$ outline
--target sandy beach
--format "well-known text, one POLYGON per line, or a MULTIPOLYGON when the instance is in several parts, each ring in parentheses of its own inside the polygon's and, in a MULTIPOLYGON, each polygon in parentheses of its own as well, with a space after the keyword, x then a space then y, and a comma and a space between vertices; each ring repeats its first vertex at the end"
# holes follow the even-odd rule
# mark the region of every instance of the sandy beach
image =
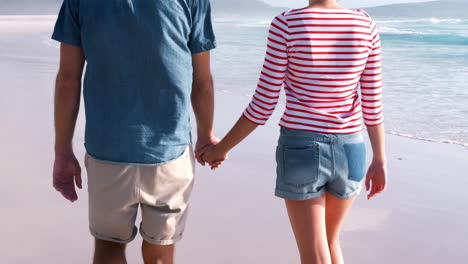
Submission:
MULTIPOLYGON (((1 77, 0 116, 0 170, 3 175, 0 186, 2 239, 0 253, 1 262, 11 264, 36 263, 52 264, 59 263, 90 263, 93 246, 87 223, 87 188, 79 191, 79 200, 72 204, 64 200, 52 187, 51 181, 53 157, 53 85, 57 66, 58 50, 51 45, 46 45, 50 23, 34 30, 21 32, 21 27, 14 30, 0 23, 0 71, 1 77)), ((360 196, 346 222, 342 236, 342 244, 347 263, 375 264, 412 263, 465 263, 468 256, 466 238, 468 234, 468 196, 466 190, 468 183, 468 149, 457 145, 421 141, 388 134, 387 141, 389 164, 389 191, 382 196, 370 201, 366 201, 364 193, 360 196)), ((298 263, 298 255, 282 200, 273 196, 275 173, 274 151, 279 131, 277 124, 284 106, 280 104, 268 124, 258 130, 230 154, 230 158, 223 167, 215 172, 199 166, 190 215, 184 239, 177 247, 176 263, 217 264, 298 263)), ((216 132, 219 137, 223 136, 237 119, 249 101, 248 97, 223 92, 223 81, 215 77, 217 89, 216 132)), ((83 165, 84 110, 81 109, 74 142, 77 157, 83 165)), ((139 248, 142 239, 138 236, 128 248, 128 263, 142 263, 139 248)), ((86 184, 86 174, 83 169, 83 180, 86 184)))

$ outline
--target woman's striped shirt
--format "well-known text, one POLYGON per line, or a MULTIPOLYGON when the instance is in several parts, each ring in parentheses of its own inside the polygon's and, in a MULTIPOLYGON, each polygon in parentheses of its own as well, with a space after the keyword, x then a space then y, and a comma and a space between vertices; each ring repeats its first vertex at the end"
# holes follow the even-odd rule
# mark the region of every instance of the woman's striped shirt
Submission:
POLYGON ((280 121, 281 126, 294 129, 326 133, 352 133, 361 131, 363 127, 362 117, 367 126, 383 124, 381 49, 379 36, 375 22, 363 11, 321 9, 313 8, 302 8, 288 11, 278 16, 272 21, 268 38, 267 50, 263 67, 256 91, 250 104, 244 112, 244 116, 251 121, 260 125, 264 125, 275 109, 283 86, 286 94, 286 109, 280 121))

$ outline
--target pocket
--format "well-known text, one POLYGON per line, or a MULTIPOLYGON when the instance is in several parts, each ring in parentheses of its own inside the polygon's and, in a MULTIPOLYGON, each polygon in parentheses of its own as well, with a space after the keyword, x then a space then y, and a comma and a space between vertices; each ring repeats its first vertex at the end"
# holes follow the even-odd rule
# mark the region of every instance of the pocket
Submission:
POLYGON ((193 147, 192 149, 191 145, 187 145, 189 146, 186 146, 183 152, 180 156, 175 159, 168 162, 162 165, 174 163, 180 163, 182 162, 185 163, 187 159, 188 159, 193 156, 194 156, 193 147))
POLYGON ((86 152, 85 154, 84 159, 84 164, 86 169, 88 168, 89 160, 88 162, 89 156, 86 152))
POLYGON ((185 149, 183 154, 178 158, 181 159, 186 159, 190 158, 193 154, 193 149, 191 145, 187 145, 185 149))
POLYGON ((282 177, 285 184, 296 186, 303 186, 308 185, 314 182, 318 179, 320 156, 320 147, 318 143, 312 143, 314 144, 302 147, 292 147, 284 146, 283 151, 283 168, 282 177))
POLYGON ((365 143, 364 142, 360 143, 350 144, 345 144, 344 147, 345 152, 348 164, 348 179, 359 182, 364 178, 366 171, 366 150, 365 143))

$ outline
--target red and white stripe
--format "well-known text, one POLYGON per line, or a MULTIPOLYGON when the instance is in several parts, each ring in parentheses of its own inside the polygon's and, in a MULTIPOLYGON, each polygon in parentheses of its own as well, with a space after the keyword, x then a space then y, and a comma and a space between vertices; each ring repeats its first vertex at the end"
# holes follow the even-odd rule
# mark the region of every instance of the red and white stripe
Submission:
POLYGON ((375 22, 363 11, 317 9, 312 7, 288 11, 278 16, 272 21, 269 33, 265 60, 256 91, 251 102, 245 111, 244 116, 251 121, 261 125, 265 124, 277 105, 282 87, 284 87, 287 100, 285 111, 279 125, 289 128, 326 133, 353 133, 363 130, 362 118, 367 126, 383 124, 381 51, 380 40, 375 22))

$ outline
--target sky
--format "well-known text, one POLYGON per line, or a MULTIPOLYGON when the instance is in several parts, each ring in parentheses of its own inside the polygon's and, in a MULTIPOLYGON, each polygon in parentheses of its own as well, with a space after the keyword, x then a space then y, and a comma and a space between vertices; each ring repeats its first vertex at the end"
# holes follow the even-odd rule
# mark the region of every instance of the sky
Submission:
MULTIPOLYGON (((424 2, 430 1, 428 0, 340 0, 342 5, 348 7, 367 7, 381 5, 400 3, 424 2)), ((308 2, 308 0, 261 0, 267 3, 274 6, 299 7, 305 6, 308 2)))

